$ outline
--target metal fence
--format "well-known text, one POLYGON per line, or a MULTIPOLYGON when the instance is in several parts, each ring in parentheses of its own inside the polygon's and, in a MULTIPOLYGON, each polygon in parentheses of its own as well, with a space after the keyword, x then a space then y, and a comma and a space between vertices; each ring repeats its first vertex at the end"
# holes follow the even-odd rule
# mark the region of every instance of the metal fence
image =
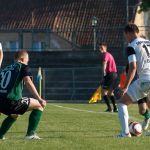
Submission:
MULTIPOLYGON (((43 78, 42 81, 42 96, 50 101, 55 101, 60 102, 58 101, 73 102, 88 102, 94 92, 98 87, 100 85, 101 75, 101 66, 99 65, 100 66, 88 67, 68 68, 43 68, 42 71, 43 78)), ((39 70, 34 68, 33 70, 32 68, 33 80, 38 90, 38 83, 36 79, 37 73, 38 71, 39 70)), ((24 96, 32 96, 27 91, 26 87, 24 91, 24 96)), ((121 68, 121 66, 118 66, 118 72, 120 72, 121 68)))
MULTIPOLYGON (((100 70, 100 66, 95 66, 97 67, 92 67, 72 68, 46 68, 42 69, 42 73, 43 77, 42 82, 42 96, 47 99, 52 101, 53 100, 61 101, 64 100, 70 102, 84 100, 89 100, 92 94, 99 85, 100 83, 100 75, 101 77, 100 70)), ((36 78, 37 74, 37 69, 34 68, 33 70, 32 68, 33 80, 38 90, 38 83, 36 78)), ((24 96, 31 96, 27 91, 26 87, 24 91, 24 96)))

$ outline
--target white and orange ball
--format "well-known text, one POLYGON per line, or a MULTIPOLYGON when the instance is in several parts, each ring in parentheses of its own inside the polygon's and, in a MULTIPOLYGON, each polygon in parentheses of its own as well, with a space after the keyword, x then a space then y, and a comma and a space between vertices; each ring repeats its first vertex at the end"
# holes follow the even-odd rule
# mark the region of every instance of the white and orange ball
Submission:
POLYGON ((143 131, 142 128, 141 124, 137 122, 134 121, 130 123, 129 126, 129 130, 131 135, 134 136, 141 136, 143 131))

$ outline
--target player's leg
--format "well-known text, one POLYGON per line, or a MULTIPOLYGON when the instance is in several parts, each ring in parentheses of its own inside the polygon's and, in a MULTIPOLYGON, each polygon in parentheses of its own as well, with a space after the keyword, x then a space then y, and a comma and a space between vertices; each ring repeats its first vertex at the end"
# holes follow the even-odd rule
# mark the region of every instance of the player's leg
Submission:
MULTIPOLYGON (((148 81, 146 81, 141 84, 141 89, 147 91, 143 94, 145 94, 146 92, 147 96, 145 100, 147 102, 147 106, 145 106, 146 113, 145 111, 144 117, 147 118, 146 122, 145 123, 145 129, 149 127, 148 126, 150 121, 148 118, 149 118, 150 112, 148 111, 150 107, 149 108, 150 104, 150 100, 149 102, 150 94, 150 89, 149 91, 150 87, 150 82, 148 81)), ((147 132, 146 136, 150 136, 150 132, 148 130, 148 134, 147 132)), ((144 127, 144 123, 145 119, 144 118, 143 125, 143 129, 144 127)))
POLYGON ((129 129, 128 124, 127 125, 128 120, 127 117, 128 119, 127 105, 128 105, 133 102, 140 101, 138 100, 143 99, 148 92, 150 87, 148 86, 150 86, 149 82, 145 81, 145 83, 143 80, 139 79, 135 80, 129 87, 127 92, 123 97, 123 105, 122 107, 119 107, 119 116, 122 128, 122 130, 123 134, 127 134, 127 133, 129 129), (126 114, 126 119, 123 118, 123 116, 125 116, 126 114), (123 111, 123 107, 125 107, 126 110, 124 110, 123 111), (125 125, 125 129, 124 127, 125 125))
POLYGON ((149 126, 150 118, 150 113, 147 106, 147 102, 146 98, 142 98, 144 99, 141 99, 138 101, 139 113, 145 117, 143 122, 142 125, 143 130, 147 130, 148 126, 149 126))
POLYGON ((114 96, 114 92, 113 94, 115 88, 119 86, 118 85, 117 73, 113 73, 109 75, 109 87, 108 94, 113 106, 113 110, 114 112, 118 112, 118 111, 115 98, 114 96))
MULTIPOLYGON (((147 98, 147 105, 149 109, 150 107, 150 93, 147 98)), ((146 136, 150 136, 150 132, 149 130, 146 134, 146 136)), ((150 121, 149 120, 149 122, 150 122, 150 121)))
POLYGON ((106 89, 102 89, 102 92, 103 98, 107 106, 106 112, 112 112, 113 111, 110 104, 109 97, 107 94, 108 94, 108 91, 106 89))
MULTIPOLYGON (((4 120, 1 126, 0 131, 0 138, 3 139, 3 138, 6 133, 10 128, 12 125, 16 120, 18 116, 13 114, 18 114, 22 115, 23 114, 27 111, 29 111, 33 110, 30 115, 29 120, 29 124, 27 133, 30 134, 34 132, 35 132, 36 129, 40 120, 42 114, 43 108, 37 100, 28 98, 24 98, 18 101, 8 101, 8 99, 6 105, 5 102, 6 102, 5 100, 1 101, 3 105, 0 105, 4 107, 1 107, 2 113, 7 114, 5 115, 9 114, 7 118, 5 119, 4 120), (7 104, 10 103, 9 105, 7 104), (14 115, 11 115, 12 114, 14 115)), ((38 139, 39 137, 35 135, 31 138, 38 139)))
POLYGON ((114 98, 114 93, 113 93, 115 88, 119 86, 118 85, 117 73, 111 73, 109 76, 109 82, 108 80, 109 84, 109 87, 108 94, 113 106, 113 110, 114 112, 118 112, 116 101, 115 96, 114 98))
POLYGON ((150 108, 150 94, 149 93, 146 100, 147 102, 147 106, 149 110, 150 108))
POLYGON ((0 130, 0 139, 5 139, 4 136, 11 127, 16 120, 17 120, 18 116, 19 115, 9 115, 7 118, 6 117, 2 123, 0 130))
POLYGON ((118 112, 118 110, 115 98, 113 92, 113 90, 109 90, 108 94, 113 106, 113 112, 118 112))
POLYGON ((18 116, 19 115, 11 115, 11 110, 13 106, 11 104, 12 101, 8 101, 7 99, 0 99, 0 111, 4 114, 8 116, 3 120, 3 121, 0 128, 0 139, 4 139, 4 136, 11 127, 16 120, 18 116))
POLYGON ((31 98, 30 99, 30 103, 27 111, 32 111, 29 117, 29 122, 27 131, 26 135, 26 139, 40 139, 35 133, 36 130, 39 124, 42 114, 43 110, 44 110, 40 103, 35 99, 31 98))
POLYGON ((102 92, 103 98, 107 106, 106 112, 112 112, 113 111, 111 107, 109 98, 108 94, 109 84, 109 75, 106 75, 104 78, 102 85, 102 92))
POLYGON ((127 106, 131 104, 132 102, 132 100, 128 94, 127 93, 121 98, 121 102, 122 103, 118 104, 118 113, 121 127, 122 131, 120 135, 117 136, 120 137, 131 137, 129 130, 129 125, 128 127, 129 122, 128 124, 129 116, 127 106))
POLYGON ((128 121, 129 117, 127 106, 131 104, 133 103, 131 102, 137 102, 139 98, 139 97, 143 97, 143 94, 139 91, 141 91, 141 88, 139 80, 134 81, 130 86, 129 86, 127 91, 121 98, 121 104, 118 105, 118 110, 119 118, 121 126, 122 132, 119 136, 120 137, 131 137, 131 136, 129 132, 129 128, 128 124, 129 125, 128 121))

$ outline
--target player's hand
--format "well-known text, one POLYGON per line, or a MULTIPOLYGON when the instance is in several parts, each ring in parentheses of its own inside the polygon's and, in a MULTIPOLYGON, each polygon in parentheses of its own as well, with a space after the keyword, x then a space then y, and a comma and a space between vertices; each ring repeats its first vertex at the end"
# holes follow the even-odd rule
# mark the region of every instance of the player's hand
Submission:
POLYGON ((42 99, 39 101, 41 105, 43 108, 46 107, 47 102, 45 101, 47 100, 42 99))
POLYGON ((122 96, 126 93, 128 88, 124 88, 120 90, 120 95, 122 96))

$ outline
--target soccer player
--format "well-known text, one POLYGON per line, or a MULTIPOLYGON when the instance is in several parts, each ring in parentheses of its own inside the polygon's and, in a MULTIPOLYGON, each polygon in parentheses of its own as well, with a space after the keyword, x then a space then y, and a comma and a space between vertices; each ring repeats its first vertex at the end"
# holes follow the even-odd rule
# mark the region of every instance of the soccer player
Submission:
MULTIPOLYGON (((149 125, 150 120, 150 116, 149 113, 147 113, 149 110, 150 106, 149 95, 148 95, 147 99, 143 99, 139 101, 138 100, 139 113, 145 117, 143 122, 142 125, 143 130, 147 130, 147 129, 149 125)), ((124 88, 126 82, 126 78, 128 71, 129 68, 127 64, 127 66, 125 70, 123 70, 123 71, 120 75, 120 84, 119 88, 122 89, 124 88)), ((134 78, 131 83, 138 78, 137 73, 136 74, 134 78)))
POLYGON ((106 112, 118 112, 115 100, 113 93, 115 86, 116 88, 117 80, 117 72, 116 65, 115 61, 113 57, 107 50, 107 45, 106 43, 102 43, 99 45, 99 49, 103 56, 102 74, 102 88, 103 98, 107 106, 107 108, 106 112), (110 104, 109 97, 111 99, 113 106, 113 110, 110 104))
POLYGON ((26 50, 22 50, 15 53, 15 62, 12 64, 1 70, 0 75, 0 112, 4 113, 7 116, 2 123, 0 130, 0 139, 4 139, 4 136, 9 129, 16 120, 19 115, 23 115, 24 113, 28 111, 32 111, 29 117, 29 123, 26 135, 26 139, 40 139, 35 133, 35 131, 38 125, 43 112, 44 108, 46 105, 46 101, 40 97, 30 77, 31 75, 28 65, 29 57, 28 53, 26 50), (27 88, 32 94, 36 99, 32 98, 26 98, 22 97, 23 83, 24 82, 27 88))
POLYGON ((131 135, 129 131, 128 122, 129 117, 128 112, 127 106, 134 102, 138 102, 139 106, 140 108, 140 106, 146 110, 143 114, 144 116, 149 118, 150 113, 149 112, 143 103, 146 99, 150 90, 150 41, 142 38, 139 35, 139 31, 138 27, 134 24, 127 24, 125 28, 124 29, 124 34, 126 38, 129 43, 127 49, 129 68, 124 88, 120 90, 120 95, 122 95, 121 100, 121 102, 118 107, 118 111, 122 132, 116 137, 131 137, 131 135), (132 82, 135 76, 135 75, 137 71, 138 78, 134 81, 132 82))

